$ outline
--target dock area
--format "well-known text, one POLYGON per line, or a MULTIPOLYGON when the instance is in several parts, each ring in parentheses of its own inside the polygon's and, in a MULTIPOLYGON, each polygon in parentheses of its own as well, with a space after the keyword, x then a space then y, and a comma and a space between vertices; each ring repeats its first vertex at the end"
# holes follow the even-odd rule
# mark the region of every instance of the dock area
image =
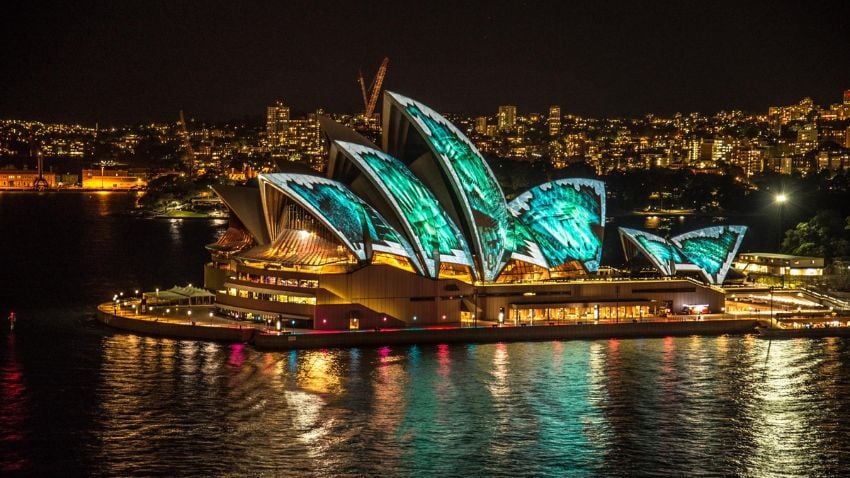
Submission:
POLYGON ((341 331, 321 331, 308 329, 272 330, 264 324, 238 322, 215 316, 202 316, 193 321, 190 317, 168 317, 137 314, 127 310, 115 310, 110 302, 98 306, 97 319, 105 325, 129 332, 180 339, 206 340, 235 343, 248 343, 261 350, 278 350, 365 347, 438 343, 482 343, 563 340, 587 340, 617 338, 655 338, 671 336, 742 334, 755 333, 760 320, 749 318, 744 319, 721 315, 701 320, 661 319, 640 322, 596 323, 561 325, 544 324, 532 326, 448 326, 395 329, 380 329, 341 331))

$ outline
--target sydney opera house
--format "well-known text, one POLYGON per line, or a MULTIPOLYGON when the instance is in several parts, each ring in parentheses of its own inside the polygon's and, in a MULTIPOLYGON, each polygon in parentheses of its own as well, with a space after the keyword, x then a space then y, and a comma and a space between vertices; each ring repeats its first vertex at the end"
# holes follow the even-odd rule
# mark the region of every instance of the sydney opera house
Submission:
POLYGON ((746 229, 738 226, 717 226, 668 239, 632 229, 620 229, 620 237, 627 259, 651 265, 657 273, 652 278, 616 279, 599 274, 606 217, 604 182, 588 179, 566 179, 543 183, 507 201, 490 167, 471 141, 449 121, 424 104, 390 91, 384 95, 382 147, 326 118, 321 126, 329 143, 328 167, 323 175, 284 173, 260 174, 257 187, 216 186, 215 190, 230 210, 229 228, 209 249, 212 259, 205 269, 205 287, 215 291, 219 313, 238 319, 253 320, 285 319, 287 324, 318 329, 350 329, 487 322, 517 324, 590 322, 598 320, 636 320, 672 311, 693 310, 721 312, 725 299, 721 284, 746 229))

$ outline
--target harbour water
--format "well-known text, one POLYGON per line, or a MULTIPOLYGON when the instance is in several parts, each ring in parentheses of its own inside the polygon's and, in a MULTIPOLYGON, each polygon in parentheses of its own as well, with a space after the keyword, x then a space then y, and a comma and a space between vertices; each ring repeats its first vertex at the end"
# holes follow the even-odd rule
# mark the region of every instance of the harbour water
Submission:
POLYGON ((85 320, 93 304, 119 291, 200 282, 206 243, 212 242, 223 226, 222 222, 142 220, 117 216, 133 199, 125 194, 0 194, 0 249, 4 266, 0 281, 0 314, 14 309, 20 318, 14 334, 4 324, 0 340, 0 474, 6 476, 41 474, 107 476, 151 475, 318 476, 630 476, 638 475, 843 476, 850 467, 850 345, 843 339, 767 341, 745 336, 497 344, 439 345, 264 353, 245 346, 142 337, 111 331, 85 320))

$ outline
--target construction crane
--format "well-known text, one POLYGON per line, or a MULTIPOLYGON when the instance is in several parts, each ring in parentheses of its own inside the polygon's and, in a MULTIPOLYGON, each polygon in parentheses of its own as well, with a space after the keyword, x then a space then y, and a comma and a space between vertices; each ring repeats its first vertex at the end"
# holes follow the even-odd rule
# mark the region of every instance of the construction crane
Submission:
POLYGON ((183 110, 180 110, 180 116, 179 123, 181 127, 181 136, 183 137, 185 152, 186 150, 186 157, 189 170, 189 178, 193 175, 194 171, 194 167, 195 157, 193 149, 191 145, 190 135, 189 134, 186 121, 184 115, 183 110))
POLYGON ((367 90, 364 78, 361 71, 359 74, 358 80, 361 90, 364 106, 364 111, 363 113, 365 118, 371 118, 376 106, 378 98, 386 72, 389 60, 389 58, 385 56, 377 72, 368 89, 371 93, 367 97, 367 90))

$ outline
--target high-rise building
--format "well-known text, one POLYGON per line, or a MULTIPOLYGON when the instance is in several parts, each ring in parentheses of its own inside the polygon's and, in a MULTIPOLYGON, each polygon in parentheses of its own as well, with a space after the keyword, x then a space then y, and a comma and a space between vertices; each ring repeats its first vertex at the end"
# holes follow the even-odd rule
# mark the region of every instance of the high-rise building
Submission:
POLYGON ((479 134, 486 135, 488 126, 487 121, 487 117, 482 116, 475 118, 475 129, 474 127, 475 132, 479 134))
POLYGON ((549 115, 547 120, 549 133, 549 137, 556 137, 560 135, 561 125, 561 118, 560 107, 554 105, 549 107, 549 115))
POLYGON ((289 107, 285 106, 281 100, 277 100, 274 105, 267 107, 266 122, 266 129, 268 144, 273 147, 281 145, 286 134, 290 115, 289 107))
POLYGON ((568 158, 577 159, 581 158, 582 160, 587 151, 587 138, 586 134, 582 132, 583 133, 570 134, 565 137, 565 154, 568 158))
POLYGON ((717 138, 712 142, 711 157, 711 162, 715 165, 721 161, 729 161, 731 153, 735 144, 735 140, 732 138, 717 138))
POLYGON ((846 90, 845 89, 843 96, 843 104, 846 105, 850 105, 850 89, 846 90))
POLYGON ((742 169, 748 177, 761 172, 765 169, 765 160, 766 152, 764 148, 752 147, 747 146, 734 149, 731 156, 731 162, 742 169))
POLYGON ((498 130, 505 131, 513 130, 516 125, 516 117, 517 109, 515 105, 504 105, 498 107, 498 130))
POLYGON ((797 133, 797 144, 799 153, 803 154, 815 148, 818 143, 818 128, 816 123, 809 123, 802 126, 797 133))
POLYGON ((689 165, 700 168, 703 168, 712 166, 715 140, 711 138, 705 138, 703 139, 694 139, 690 141, 688 157, 688 161, 689 165))

